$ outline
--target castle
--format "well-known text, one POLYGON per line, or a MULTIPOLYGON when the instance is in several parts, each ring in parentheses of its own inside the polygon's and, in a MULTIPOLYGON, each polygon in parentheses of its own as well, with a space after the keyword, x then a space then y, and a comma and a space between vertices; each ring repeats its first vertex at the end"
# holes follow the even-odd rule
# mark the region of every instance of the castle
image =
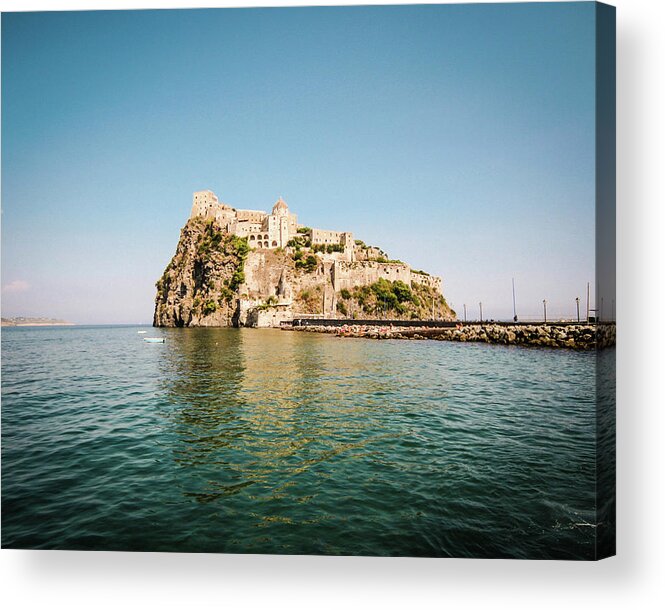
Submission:
POLYGON ((354 238, 352 233, 312 228, 299 224, 296 216, 280 196, 269 213, 259 210, 237 209, 221 201, 211 190, 194 192, 190 219, 182 230, 176 252, 157 283, 154 322, 155 326, 239 326, 274 327, 300 316, 323 318, 373 319, 393 315, 403 319, 454 319, 455 314, 443 298, 441 278, 415 269, 400 260, 391 260, 384 251, 354 238), (201 220, 214 222, 217 229, 225 233, 223 249, 210 248, 210 239, 222 237, 218 231, 210 232, 209 225, 201 220), (249 247, 249 251, 239 245, 230 235, 240 237, 249 247))
MULTIPOLYGON (((331 287, 334 292, 360 285, 369 285, 382 278, 391 281, 399 280, 410 286, 414 284, 425 285, 442 294, 442 281, 440 277, 414 270, 407 264, 400 261, 390 261, 385 253, 378 248, 366 245, 361 241, 355 242, 351 232, 342 232, 312 228, 297 223, 297 215, 291 213, 285 201, 280 197, 274 205, 270 214, 262 211, 236 209, 220 201, 211 190, 194 192, 190 218, 199 217, 215 221, 229 233, 246 238, 251 249, 260 251, 294 246, 297 241, 304 242, 318 253, 322 261, 322 271, 331 280, 331 287)), ((252 276, 249 267, 247 275, 252 276)))
POLYGON ((335 258, 351 262, 355 260, 355 245, 352 233, 317 229, 311 229, 297 223, 297 216, 291 213, 285 201, 280 196, 269 214, 262 211, 236 209, 220 201, 211 190, 194 192, 191 218, 198 216, 215 220, 223 229, 234 235, 247 238, 250 249, 263 249, 286 248, 291 240, 302 235, 310 241, 312 246, 337 246, 336 250, 341 250, 335 258))

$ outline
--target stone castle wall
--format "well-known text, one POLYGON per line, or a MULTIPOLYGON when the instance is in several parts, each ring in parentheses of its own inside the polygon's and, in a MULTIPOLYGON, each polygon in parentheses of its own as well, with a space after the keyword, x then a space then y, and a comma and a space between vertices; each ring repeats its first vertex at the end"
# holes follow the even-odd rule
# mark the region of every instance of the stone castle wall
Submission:
POLYGON ((313 228, 311 231, 311 238, 312 244, 321 244, 326 245, 331 244, 338 244, 342 243, 342 232, 326 230, 317 229, 313 228))
POLYGON ((257 308, 253 308, 249 310, 243 325, 255 328, 276 328, 280 327, 281 323, 290 321, 293 316, 289 308, 282 306, 274 306, 265 309, 257 308))
POLYGON ((429 275, 418 273, 412 271, 411 276, 411 280, 412 284, 418 284, 427 286, 435 290, 440 293, 442 293, 442 282, 441 277, 429 275))
POLYGON ((356 286, 367 285, 374 283, 381 278, 391 281, 395 281, 400 280, 410 286, 411 285, 412 275, 409 265, 402 263, 383 263, 372 261, 355 262, 341 261, 335 261, 332 271, 334 290, 338 292, 343 289, 351 289, 356 286))

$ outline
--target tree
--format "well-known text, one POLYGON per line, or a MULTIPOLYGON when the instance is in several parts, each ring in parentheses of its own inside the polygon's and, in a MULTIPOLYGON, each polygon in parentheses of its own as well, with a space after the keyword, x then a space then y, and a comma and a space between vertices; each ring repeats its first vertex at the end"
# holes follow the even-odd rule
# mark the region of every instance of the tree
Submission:
POLYGON ((393 283, 392 289, 395 295, 400 303, 412 300, 413 296, 410 287, 406 285, 402 280, 398 280, 393 283))

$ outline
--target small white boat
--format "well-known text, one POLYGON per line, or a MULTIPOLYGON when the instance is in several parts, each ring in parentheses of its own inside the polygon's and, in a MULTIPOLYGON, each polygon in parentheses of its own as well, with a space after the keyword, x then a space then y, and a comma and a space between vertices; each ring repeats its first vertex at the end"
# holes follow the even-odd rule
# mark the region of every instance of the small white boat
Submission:
POLYGON ((162 338, 147 337, 143 339, 143 341, 149 343, 164 343, 166 339, 162 338))
POLYGON ((136 332, 139 334, 145 334, 148 332, 144 330, 141 330, 136 332))

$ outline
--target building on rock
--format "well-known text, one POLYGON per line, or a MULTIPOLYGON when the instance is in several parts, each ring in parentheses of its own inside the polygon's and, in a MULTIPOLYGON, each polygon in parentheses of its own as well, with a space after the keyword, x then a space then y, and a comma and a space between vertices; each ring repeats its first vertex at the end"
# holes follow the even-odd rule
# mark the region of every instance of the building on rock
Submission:
MULTIPOLYGON (((191 318, 193 324, 215 324, 223 313, 215 304, 219 300, 214 287, 221 281, 224 286, 219 295, 236 299, 234 323, 241 325, 274 326, 297 315, 314 315, 327 318, 396 315, 403 317, 420 317, 454 318, 454 312, 448 308, 443 295, 441 278, 412 268, 407 263, 390 259, 384 251, 354 238, 352 232, 326 230, 302 225, 280 196, 269 213, 259 210, 237 209, 223 202, 210 190, 194 192, 190 218, 214 221, 218 228, 230 235, 245 239, 250 251, 241 268, 237 269, 233 281, 222 278, 225 271, 202 289, 206 297, 191 298, 194 307, 197 303, 207 309, 191 318)), ((155 320, 160 323, 162 310, 178 310, 183 299, 171 290, 164 306, 159 304, 155 320)))

